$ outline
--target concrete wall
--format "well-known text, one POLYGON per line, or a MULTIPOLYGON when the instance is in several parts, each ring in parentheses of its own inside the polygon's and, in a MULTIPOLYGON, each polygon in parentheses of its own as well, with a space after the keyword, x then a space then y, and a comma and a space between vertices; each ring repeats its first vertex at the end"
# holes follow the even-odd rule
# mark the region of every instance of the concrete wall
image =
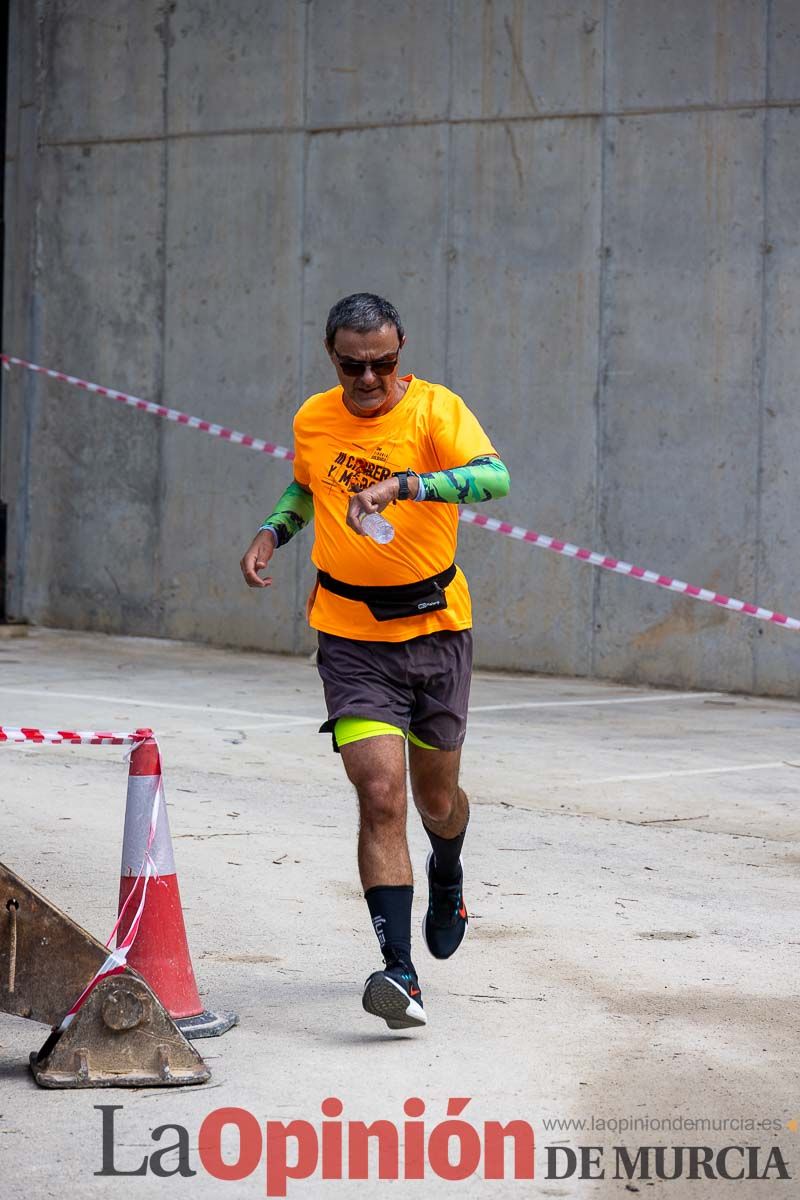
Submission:
MULTIPOLYGON (((792 0, 317 0, 180 0, 166 5, 152 0, 12 2, 5 347, 9 351, 285 443, 298 402, 332 380, 320 339, 329 304, 352 289, 384 292, 398 305, 408 324, 407 370, 448 383, 474 407, 512 469, 513 493, 491 513, 768 607, 799 614, 795 458, 800 452, 800 234, 800 7, 792 0)), ((36 622, 302 652, 313 644, 301 614, 310 579, 307 534, 281 554, 278 586, 264 595, 243 588, 236 561, 290 474, 286 465, 20 372, 4 380, 3 493, 10 506, 10 612, 36 622)), ((697 687, 797 695, 799 636, 472 529, 462 529, 460 560, 472 579, 481 664, 697 687)))

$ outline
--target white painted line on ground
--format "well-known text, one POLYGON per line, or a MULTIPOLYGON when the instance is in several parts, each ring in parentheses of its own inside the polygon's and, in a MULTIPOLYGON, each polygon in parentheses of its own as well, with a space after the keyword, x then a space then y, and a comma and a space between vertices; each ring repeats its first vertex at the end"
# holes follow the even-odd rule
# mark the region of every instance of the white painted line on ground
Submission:
POLYGON ((704 693, 693 692, 689 693, 674 693, 662 695, 642 695, 620 698, 594 698, 590 699, 518 702, 473 706, 469 708, 470 713, 512 710, 515 709, 529 709, 571 707, 583 707, 664 702, 713 698, 719 697, 723 693, 713 692, 704 693))
POLYGON ((52 698, 84 701, 101 702, 120 707, 133 706, 209 714, 220 714, 270 719, 278 721, 305 724, 320 724, 317 718, 298 716, 254 710, 245 710, 234 708, 196 705, 95 694, 62 692, 49 690, 45 691, 7 686, 0 686, 0 693, 29 696, 48 699, 52 698))
MULTIPOLYGON (((6 685, 0 687, 0 694, 18 695, 46 699, 64 699, 85 702, 99 702, 122 708, 129 706, 170 711, 257 718, 279 724, 318 725, 322 718, 228 707, 195 705, 182 703, 137 699, 102 694, 65 692, 52 690, 41 690, 6 685)), ((704 693, 692 692, 653 695, 642 694, 630 697, 614 698, 600 697, 564 700, 523 701, 490 705, 470 706, 469 713, 503 712, 518 709, 538 709, 605 706, 719 698, 723 693, 713 692, 704 693)))
MULTIPOLYGON (((269 731, 280 727, 285 724, 285 720, 281 718, 275 717, 274 719, 253 724, 237 722, 228 726, 217 727, 215 731, 226 734, 241 732, 246 732, 269 731)), ((324 719, 324 712, 313 723, 319 726, 324 719)), ((312 718, 302 718, 303 723, 311 723, 312 718)))
POLYGON ((578 780, 567 782, 566 786, 578 786, 645 781, 681 777, 710 775, 717 774, 776 769, 784 767, 793 768, 800 768, 800 763, 793 763, 787 760, 767 762, 703 768, 685 769, 680 769, 668 771, 578 780))

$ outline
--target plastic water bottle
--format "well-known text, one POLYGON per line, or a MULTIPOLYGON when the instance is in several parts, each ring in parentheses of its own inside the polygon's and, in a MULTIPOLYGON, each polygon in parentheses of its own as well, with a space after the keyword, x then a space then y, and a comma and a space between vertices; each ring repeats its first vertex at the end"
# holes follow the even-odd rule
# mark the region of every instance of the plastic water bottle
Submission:
POLYGON ((393 526, 378 512, 366 514, 361 520, 361 525, 363 530, 371 539, 380 544, 385 544, 393 540, 395 533, 393 526))

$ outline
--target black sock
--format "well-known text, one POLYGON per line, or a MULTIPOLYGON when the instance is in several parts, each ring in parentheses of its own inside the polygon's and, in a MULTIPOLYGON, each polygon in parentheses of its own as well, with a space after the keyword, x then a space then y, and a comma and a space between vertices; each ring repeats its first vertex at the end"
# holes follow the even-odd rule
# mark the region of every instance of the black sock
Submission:
POLYGON ((372 921, 386 965, 397 963, 409 968, 415 974, 411 958, 411 912, 414 886, 408 885, 392 886, 375 886, 364 892, 372 921))
POLYGON ((459 882, 461 875, 459 863, 461 851, 466 833, 466 826, 461 833, 452 838, 443 838, 431 831, 423 824, 431 844, 433 852, 433 873, 437 882, 444 885, 451 885, 459 882))

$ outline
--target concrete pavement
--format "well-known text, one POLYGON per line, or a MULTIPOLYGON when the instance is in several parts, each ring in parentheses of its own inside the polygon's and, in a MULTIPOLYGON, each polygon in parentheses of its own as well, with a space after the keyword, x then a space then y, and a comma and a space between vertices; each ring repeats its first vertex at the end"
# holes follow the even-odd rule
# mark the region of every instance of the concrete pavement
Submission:
MULTIPOLYGON (((447 964, 430 960, 417 937, 415 952, 430 1024, 422 1033, 393 1035, 360 1009, 360 985, 379 960, 356 875, 355 804, 327 738, 315 733, 324 713, 316 671, 308 660, 150 640, 36 630, 26 638, 0 643, 0 711, 3 725, 115 729, 152 725, 161 740, 172 830, 195 970, 206 1003, 239 1011, 242 1024, 221 1040, 198 1043, 214 1074, 207 1087, 177 1090, 42 1092, 27 1075, 26 1056, 44 1040, 45 1027, 0 1014, 0 1168, 3 1197, 264 1195, 264 1167, 232 1186, 207 1175, 196 1156, 197 1130, 206 1114, 222 1105, 248 1109, 260 1121, 302 1119, 322 1128, 321 1102, 334 1095, 344 1103, 342 1121, 385 1119, 401 1127, 407 1097, 424 1099, 427 1130, 445 1120, 448 1097, 472 1097, 462 1117, 480 1131, 485 1120, 527 1120, 536 1131, 536 1180, 446 1182, 433 1175, 403 1185, 410 1196, 590 1196, 659 1195, 662 1183, 612 1179, 614 1145, 752 1145, 779 1146, 793 1175, 800 1167, 800 1135, 785 1124, 800 1115, 796 1024, 800 853, 798 703, 741 696, 626 688, 588 680, 484 673, 475 677, 463 775, 474 809, 465 858, 471 925, 463 950, 447 964), (195 1176, 102 1178, 101 1104, 117 1104, 116 1166, 130 1171, 158 1146, 150 1130, 166 1122, 187 1128, 195 1176), (676 1119, 775 1119, 780 1132, 621 1132, 597 1127, 620 1118, 676 1119), (547 1144, 604 1146, 606 1179, 547 1179, 547 1144), (595 1130, 546 1129, 545 1121, 595 1117, 595 1130)), ((105 938, 114 921, 126 779, 119 748, 22 747, 2 746, 1 858, 96 935, 105 938)), ((289 1196, 372 1198, 386 1193, 373 1163, 370 1180, 290 1182, 289 1196)), ((672 1181, 669 1196, 719 1196, 719 1181, 672 1181)), ((409 827, 415 868, 421 879, 427 840, 413 815, 409 827)), ((773 1173, 757 1194, 790 1195, 773 1173)), ((417 894, 415 930, 425 901, 417 894)))

